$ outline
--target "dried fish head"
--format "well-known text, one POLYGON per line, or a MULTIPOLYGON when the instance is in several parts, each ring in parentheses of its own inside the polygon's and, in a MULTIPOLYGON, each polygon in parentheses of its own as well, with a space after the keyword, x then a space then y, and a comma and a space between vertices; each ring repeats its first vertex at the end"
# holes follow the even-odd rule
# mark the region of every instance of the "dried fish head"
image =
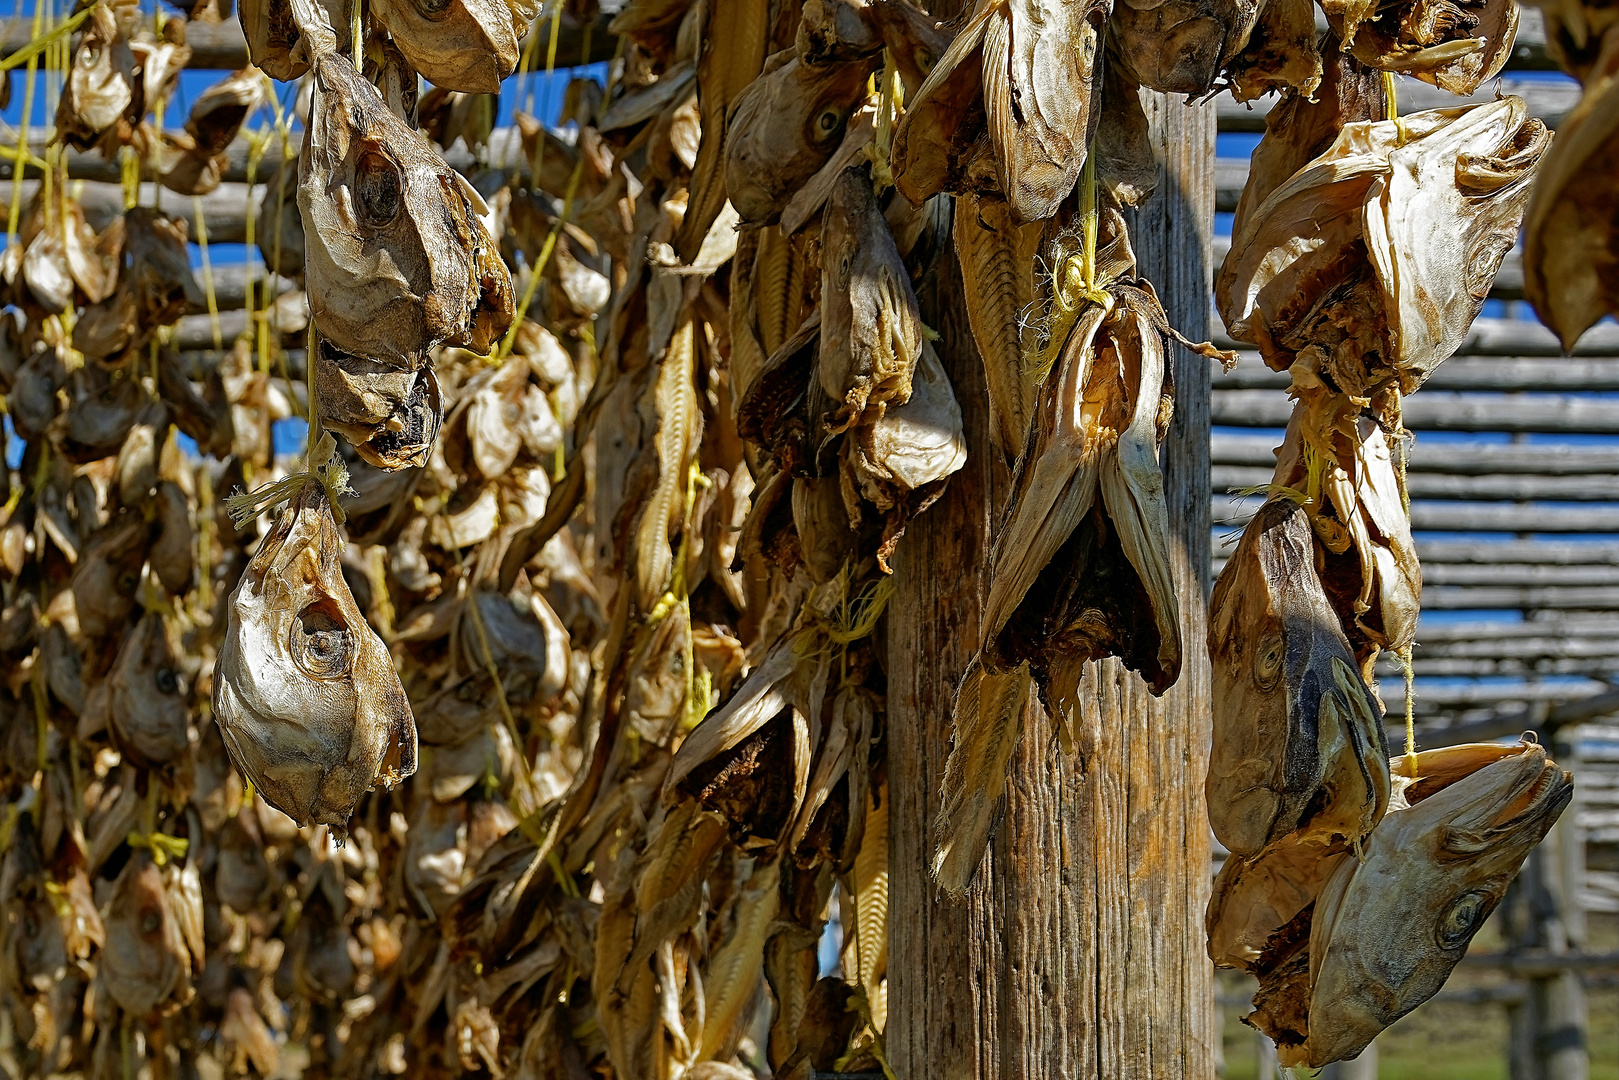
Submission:
POLYGON ((256 814, 250 805, 227 819, 218 833, 214 883, 217 896, 237 913, 245 913, 255 909, 268 888, 271 880, 271 870, 264 852, 265 840, 258 826, 256 814))
POLYGON ((69 388, 72 401, 68 410, 66 430, 60 445, 65 457, 79 464, 87 464, 118 453, 134 427, 147 413, 149 400, 138 379, 121 372, 114 373, 97 366, 86 365, 69 377, 69 388))
POLYGON ((835 185, 823 219, 821 335, 817 371, 822 389, 839 410, 831 428, 839 430, 861 419, 880 419, 886 406, 909 400, 913 373, 922 350, 923 336, 919 310, 908 272, 882 214, 866 171, 861 168, 846 169, 835 185))
POLYGON ((122 753, 143 768, 174 770, 183 763, 189 768, 189 689, 170 641, 164 617, 159 612, 148 612, 137 622, 124 641, 108 677, 111 703, 110 718, 112 732, 122 753))
MULTIPOLYGON (((1317 40, 1314 18, 1314 5, 1308 0, 1266 0, 1259 7, 1258 19, 1240 52, 1226 65, 1225 74, 1231 83, 1233 97, 1240 102, 1252 100, 1271 90, 1294 91, 1305 101, 1314 100, 1323 76, 1323 55, 1317 40)), ((1338 56, 1328 56, 1327 63, 1334 64, 1341 62, 1338 56)), ((1272 127, 1267 115, 1267 132, 1272 127)))
POLYGON ((1283 837, 1358 842, 1371 832, 1389 806, 1390 786, 1385 766, 1387 747, 1379 706, 1361 679, 1358 666, 1315 570, 1315 538, 1305 510, 1291 500, 1276 497, 1255 515, 1216 584, 1210 607, 1209 645, 1213 662, 1214 738, 1206 787, 1211 824, 1220 842, 1237 855, 1250 856, 1283 837))
POLYGON ((148 564, 169 594, 180 595, 188 591, 194 575, 196 546, 187 497, 184 491, 172 481, 162 480, 155 487, 155 518, 159 529, 148 553, 148 564))
POLYGON ((932 347, 924 341, 909 400, 890 406, 879 420, 853 428, 844 446, 862 496, 881 510, 891 510, 913 492, 924 490, 953 474, 965 463, 967 454, 961 411, 941 362, 932 347))
POLYGON ((364 619, 342 575, 338 560, 343 547, 322 484, 311 481, 300 488, 254 555, 230 601, 226 632, 214 673, 214 714, 233 760, 266 801, 301 824, 324 823, 341 832, 360 797, 373 786, 391 787, 416 770, 415 722, 386 648, 364 619))
POLYGON ((298 197, 305 234, 305 275, 314 323, 339 349, 386 364, 415 369, 428 348, 443 342, 486 353, 507 330, 514 311, 509 274, 480 217, 487 209, 480 195, 414 130, 397 117, 343 56, 329 52, 315 62, 315 93, 301 158, 298 197))
POLYGON ((1590 183, 1589 177, 1613 175, 1619 168, 1619 24, 1617 20, 1606 32, 1597 64, 1587 72, 1585 93, 1560 126, 1556 142, 1546 157, 1528 212, 1523 260, 1525 294, 1542 320, 1556 332, 1568 352, 1582 334, 1605 315, 1619 313, 1619 228, 1615 228, 1615 198, 1609 185, 1590 183))
POLYGON ((105 923, 106 943, 100 955, 98 970, 101 981, 114 1002, 134 1019, 148 1018, 171 999, 177 1001, 189 996, 191 959, 161 871, 143 850, 133 853, 116 881, 107 907, 105 923))
POLYGON ((873 0, 867 14, 899 71, 908 98, 915 95, 950 47, 953 36, 949 30, 931 15, 908 0, 873 0))
POLYGON ((1301 1047, 1278 1047, 1282 1063, 1315 1066, 1357 1055, 1377 1034, 1438 991, 1508 887, 1531 849, 1542 840, 1573 796, 1572 776, 1549 759, 1541 746, 1524 743, 1513 756, 1502 757, 1429 794, 1414 785, 1406 793, 1419 795, 1410 808, 1390 813, 1372 833, 1361 858, 1340 864, 1317 899, 1310 940, 1311 985, 1308 1041, 1301 1047))
POLYGON ((97 4, 73 40, 73 63, 63 87, 55 121, 56 129, 68 144, 80 150, 89 149, 131 112, 139 113, 143 103, 136 100, 135 58, 110 4, 97 4))
POLYGON ((1547 50, 1558 66, 1587 86, 1593 81, 1593 68, 1600 66, 1602 52, 1609 47, 1611 29, 1619 23, 1619 10, 1610 5, 1580 0, 1535 0, 1542 16, 1547 50))
POLYGON ((184 220, 168 216, 150 208, 136 207, 125 212, 119 289, 128 291, 135 299, 138 320, 142 328, 155 328, 173 323, 189 311, 205 309, 206 297, 192 273, 188 240, 188 226, 184 220))
MULTIPOLYGON (((291 81, 301 78, 310 68, 307 53, 297 48, 303 37, 293 14, 291 0, 239 0, 238 16, 247 41, 250 63, 271 78, 280 81, 291 81)), ((347 25, 343 19, 343 27, 346 33, 347 25)))
POLYGON ((867 0, 805 0, 796 33, 795 46, 799 59, 808 64, 823 65, 862 59, 880 52, 884 45, 883 39, 873 25, 872 4, 867 0))
POLYGON ((79 630, 84 638, 94 640, 123 630, 134 605, 141 567, 145 560, 149 534, 148 524, 139 513, 123 510, 93 534, 80 553, 71 581, 79 630))
POLYGON ((1165 93, 1207 94, 1226 62, 1246 45, 1262 5, 1256 0, 1172 0, 1162 3, 1121 0, 1112 6, 1109 29, 1115 48, 1114 56, 1137 83, 1165 93))
POLYGON ((321 337, 314 365, 317 407, 323 425, 347 438, 366 462, 382 470, 393 471, 425 465, 442 422, 442 394, 432 365, 406 370, 340 350, 331 342, 321 337))
POLYGON ((497 93, 502 80, 516 69, 519 56, 519 37, 534 15, 533 5, 497 0, 376 0, 369 10, 379 26, 386 28, 410 66, 439 88, 470 93, 497 93))
POLYGON ((185 126, 198 152, 211 157, 225 153, 238 134, 242 125, 265 101, 266 83, 264 75, 256 68, 248 67, 230 74, 204 91, 193 104, 185 126))
POLYGON ((725 184, 732 204, 744 224, 766 224, 775 221, 794 194, 829 160, 842 142, 845 125, 863 97, 872 65, 868 62, 848 62, 818 68, 794 57, 754 79, 737 97, 728 115, 725 184))
POLYGON ((1208 952, 1217 967, 1237 968, 1263 977, 1307 937, 1316 898, 1339 865, 1353 855, 1348 845, 1287 837, 1250 856, 1231 854, 1216 877, 1205 919, 1208 952))
POLYGON ((1377 5, 1369 11, 1360 4, 1327 3, 1323 5, 1328 23, 1361 63, 1378 70, 1401 72, 1459 95, 1473 94, 1483 82, 1495 76, 1510 57, 1518 23, 1518 4, 1508 0, 1404 0, 1400 3, 1377 5))
POLYGON ((351 988, 356 974, 355 966, 348 950, 348 935, 333 900, 328 894, 328 887, 336 886, 335 873, 329 864, 318 871, 316 882, 300 913, 297 926, 287 944, 287 950, 291 957, 295 987, 300 994, 313 1001, 335 1003, 342 1000, 351 988))

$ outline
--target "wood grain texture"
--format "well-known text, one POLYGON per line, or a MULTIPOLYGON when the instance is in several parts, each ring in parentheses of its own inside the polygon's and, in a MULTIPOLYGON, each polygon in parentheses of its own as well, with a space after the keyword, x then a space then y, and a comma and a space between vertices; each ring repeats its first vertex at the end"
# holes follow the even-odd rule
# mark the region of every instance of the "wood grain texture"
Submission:
MULTIPOLYGON (((1187 652, 1179 683, 1162 699, 1152 699, 1140 679, 1115 662, 1093 665, 1086 675, 1076 757, 1064 758, 1049 720, 1031 703, 1022 742, 1014 755, 1003 819, 968 896, 957 904, 944 899, 929 879, 931 825, 948 748, 951 697, 978 636, 992 520, 997 520, 1010 483, 990 445, 983 375, 963 313, 959 278, 948 258, 922 297, 925 321, 942 331, 943 358, 963 407, 971 457, 942 500, 912 525, 899 550, 887 624, 890 793, 892 798, 889 1056, 900 1078, 1203 1080, 1213 1076, 1215 1032, 1211 968, 1204 951, 1202 916, 1208 892, 1208 825, 1201 795, 1209 736, 1209 667, 1204 642, 1209 558, 1209 361, 1175 350, 1176 416, 1164 448, 1166 488, 1173 528, 1172 555, 1187 652)), ((1193 338, 1207 332, 1214 112, 1157 94, 1143 94, 1165 169, 1158 193, 1132 224, 1136 249, 1173 322, 1193 338)))

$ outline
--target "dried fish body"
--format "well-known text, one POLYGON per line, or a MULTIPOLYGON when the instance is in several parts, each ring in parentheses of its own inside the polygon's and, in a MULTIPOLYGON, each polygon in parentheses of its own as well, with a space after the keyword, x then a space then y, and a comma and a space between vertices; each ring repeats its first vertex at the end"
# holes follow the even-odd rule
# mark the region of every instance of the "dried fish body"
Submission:
POLYGON ((1209 956, 1217 967, 1235 968, 1263 977, 1276 961, 1307 939, 1314 905, 1324 885, 1343 861, 1353 857, 1349 845, 1286 837, 1249 856, 1230 854, 1215 880, 1205 920, 1209 956))
POLYGON ((416 732, 411 712, 388 652, 359 610, 337 564, 342 547, 323 486, 311 480, 299 490, 254 555, 230 601, 228 622, 214 673, 214 714, 232 758, 266 801, 301 824, 324 823, 341 832, 360 797, 372 786, 390 787, 416 771, 416 732))
POLYGON ((75 35, 73 45, 73 62, 63 87, 54 126, 66 143, 80 150, 89 149, 123 120, 136 122, 144 108, 144 101, 136 99, 135 58, 111 4, 98 4, 93 8, 84 25, 75 35))
POLYGON ((868 62, 850 62, 818 67, 803 62, 795 56, 782 62, 778 55, 766 63, 765 71, 737 96, 729 113, 726 139, 725 188, 743 224, 765 224, 775 221, 795 192, 821 168, 842 143, 846 123, 865 94, 865 85, 873 65, 868 62))
POLYGON ((1015 462, 1023 447, 1037 387, 1023 367, 1023 324, 1033 311, 1037 298, 1035 270, 1043 229, 1037 225, 1015 225, 1005 202, 968 195, 959 196, 953 220, 953 238, 962 277, 968 321, 983 364, 990 405, 991 437, 1009 463, 1015 462))
POLYGON ((367 463, 388 472, 425 465, 443 420, 442 394, 432 365, 403 370, 381 361, 342 351, 322 336, 314 362, 315 397, 322 425, 343 435, 367 463))
POLYGON ((1390 374, 1399 374, 1403 392, 1411 392, 1462 340, 1511 241, 1529 193, 1523 181, 1542 154, 1549 136, 1520 98, 1508 96, 1492 103, 1410 114, 1398 120, 1347 124, 1329 149, 1291 177, 1234 226, 1232 248, 1216 280, 1216 303, 1233 337, 1256 344, 1272 368, 1285 369, 1297 352, 1314 347, 1322 356, 1316 366, 1341 391, 1362 397, 1390 374), (1391 186, 1410 198, 1421 178, 1417 215, 1390 194, 1391 186))
POLYGON ((676 331, 657 367, 657 376, 651 385, 651 410, 657 423, 652 446, 656 462, 656 480, 640 512, 634 535, 633 565, 637 599, 642 611, 651 612, 671 585, 675 561, 670 539, 681 529, 685 516, 685 495, 692 481, 688 478, 702 435, 703 416, 698 407, 693 379, 695 359, 694 328, 689 320, 676 331))
POLYGON ((520 31, 527 28, 535 13, 533 5, 505 0, 451 0, 447 3, 424 0, 377 0, 369 9, 372 18, 389 33, 411 67, 439 88, 470 93, 497 93, 502 80, 514 71, 518 60, 520 31))
POLYGON ((1473 94, 1483 82, 1495 76, 1510 57, 1518 23, 1518 5, 1510 0, 1405 0, 1401 3, 1375 6, 1330 0, 1321 5, 1334 32, 1362 63, 1379 70, 1401 72, 1459 95, 1473 94))
POLYGON ((1474 769, 1444 786, 1422 784, 1424 755, 1418 755, 1414 777, 1406 760, 1393 763, 1399 779, 1413 783, 1405 789, 1411 807, 1392 811, 1372 834, 1360 858, 1340 862, 1317 898, 1309 937, 1308 1037, 1286 1032, 1277 1042, 1282 1064, 1315 1067, 1358 1055, 1377 1034, 1438 991, 1510 884, 1531 849, 1541 841, 1573 797, 1572 776, 1552 762, 1540 746, 1524 742, 1508 757, 1497 747, 1447 748, 1452 774, 1466 769, 1465 757, 1474 757, 1474 769))
POLYGON ((1220 842, 1237 855, 1252 856, 1288 836, 1300 841, 1358 843, 1373 830, 1389 806, 1390 788, 1384 765, 1388 751, 1379 707, 1361 677, 1358 664, 1316 573, 1316 543, 1306 510, 1287 498, 1274 498, 1257 513, 1216 584, 1210 607, 1209 643, 1214 673, 1214 738, 1206 787, 1211 824, 1220 842))
POLYGON ((910 277, 876 201, 870 180, 863 168, 846 170, 834 186, 825 214, 822 231, 821 333, 817 370, 821 388, 839 411, 831 430, 841 430, 854 423, 878 421, 889 404, 901 404, 911 397, 913 375, 923 347, 922 324, 910 277))
POLYGON ((1138 0, 1120 0, 1111 7, 1108 30, 1115 49, 1113 55, 1135 82, 1161 92, 1202 96, 1211 90, 1222 67, 1247 44, 1263 3, 1258 0, 1168 0, 1162 3, 1138 0))
POLYGON ((1548 152, 1528 210, 1523 261, 1525 294, 1542 320, 1556 332, 1568 352, 1585 330, 1607 315, 1619 311, 1619 229, 1614 228, 1615 200, 1610 185, 1589 183, 1589 177, 1608 176, 1619 166, 1619 21, 1607 29, 1596 64, 1586 72, 1583 97, 1560 125, 1556 142, 1548 152))
POLYGON ((164 618, 159 612, 148 612, 137 622, 125 640, 109 675, 111 729, 122 754, 144 768, 172 771, 183 768, 189 773, 189 688, 179 667, 164 618))
POLYGON ((487 353, 508 328, 514 311, 510 276, 479 216, 488 211, 481 196, 413 129, 397 118, 343 55, 325 53, 315 61, 315 93, 301 158, 298 197, 305 238, 305 274, 313 319, 320 332, 341 350, 401 368, 418 368, 427 349, 442 342, 487 353))
POLYGON ((138 851, 130 857, 114 885, 105 918, 106 943, 99 957, 98 976, 112 1000, 134 1019, 147 1019, 170 1001, 179 1002, 190 996, 190 955, 161 871, 147 854, 138 851))

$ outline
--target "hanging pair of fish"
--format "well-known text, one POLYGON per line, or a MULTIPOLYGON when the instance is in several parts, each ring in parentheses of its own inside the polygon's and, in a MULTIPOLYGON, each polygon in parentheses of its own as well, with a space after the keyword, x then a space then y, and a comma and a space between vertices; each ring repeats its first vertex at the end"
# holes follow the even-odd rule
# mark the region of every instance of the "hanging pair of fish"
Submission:
POLYGON ((1572 797, 1573 779, 1532 742, 1514 745, 1468 744, 1375 762, 1391 795, 1388 812, 1358 845, 1295 834, 1279 838, 1256 853, 1232 853, 1217 876, 1206 919, 1210 955, 1217 966, 1238 968, 1260 979, 1247 1022, 1275 1040, 1281 1065, 1315 1068, 1357 1056, 1380 1032, 1438 992, 1536 844, 1546 835, 1572 797))
POLYGON ((958 691, 951 749, 935 829, 935 877, 953 894, 965 890, 981 856, 1012 752, 1020 736, 1024 701, 1031 682, 1062 725, 1078 706, 1078 686, 1085 663, 1113 655, 1142 675, 1152 693, 1161 694, 1178 679, 1181 661, 1179 611, 1169 556, 1169 520, 1158 454, 1173 412, 1169 327, 1150 284, 1126 275, 1134 263, 1121 234, 1094 259, 1106 284, 1094 297, 1065 301, 1070 273, 1078 277, 1077 259, 1061 261, 1054 288, 1069 317, 1053 326, 1046 352, 1055 362, 1039 388, 1027 441, 1015 471, 1012 496, 995 535, 981 644, 958 691))
POLYGON ((1549 52, 1584 85, 1580 100, 1559 126, 1557 142, 1546 156, 1527 214, 1523 257, 1525 294, 1543 321, 1557 333, 1565 349, 1570 351, 1583 333, 1605 316, 1619 314, 1619 206, 1612 183, 1591 183, 1592 177, 1610 177, 1619 162, 1619 23, 1611 8, 1572 0, 1564 4, 1544 4, 1549 52))

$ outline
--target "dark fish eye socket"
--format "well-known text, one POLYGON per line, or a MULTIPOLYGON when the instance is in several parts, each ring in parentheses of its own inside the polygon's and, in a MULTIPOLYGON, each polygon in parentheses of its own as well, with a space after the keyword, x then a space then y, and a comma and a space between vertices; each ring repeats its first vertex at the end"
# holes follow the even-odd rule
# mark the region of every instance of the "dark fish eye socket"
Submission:
POLYGON ((142 915, 141 922, 141 930, 143 934, 151 934, 157 932, 161 926, 161 917, 159 913, 149 910, 142 915))
POLYGON ((356 167, 355 192, 355 209, 362 225, 375 229, 386 227, 398 218, 402 208, 402 180, 396 164, 382 153, 368 149, 360 157, 356 167))
POLYGON ((291 651, 296 664, 310 676, 321 679, 337 678, 349 674, 356 655, 355 638, 340 616, 320 601, 304 610, 294 622, 291 631, 291 651))
POLYGON ((1267 691, 1273 689, 1277 683, 1281 672, 1284 653, 1284 643, 1280 634, 1270 633, 1261 638, 1254 660, 1254 671, 1255 679, 1260 688, 1267 691))
POLYGON ((826 108, 818 115, 815 122, 815 129, 817 137, 824 139, 830 138, 841 130, 844 120, 843 112, 835 108, 826 108))
POLYGON ((1441 916, 1436 931, 1436 936, 1441 947, 1451 949, 1464 945, 1470 940, 1487 914, 1489 897, 1486 893, 1475 891, 1463 894, 1451 903, 1441 916))
POLYGON ((160 668, 155 675, 155 683, 160 692, 164 694, 173 694, 178 692, 179 686, 177 675, 172 669, 160 668))

